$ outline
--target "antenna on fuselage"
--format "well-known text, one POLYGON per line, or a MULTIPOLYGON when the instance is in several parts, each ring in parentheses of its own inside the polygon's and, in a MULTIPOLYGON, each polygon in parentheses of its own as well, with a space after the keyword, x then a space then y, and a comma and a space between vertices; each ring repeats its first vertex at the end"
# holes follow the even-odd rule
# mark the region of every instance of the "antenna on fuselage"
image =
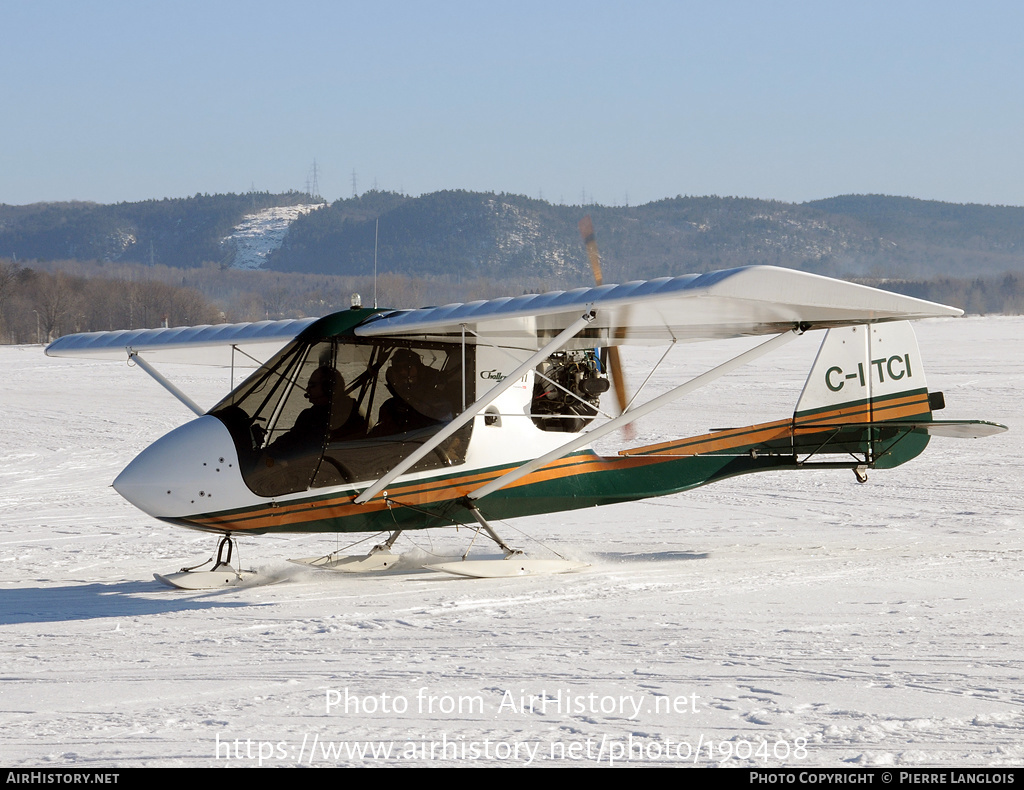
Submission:
POLYGON ((373 307, 378 309, 377 290, 377 261, 378 243, 379 221, 378 217, 375 222, 375 236, 374 259, 374 288, 373 307))

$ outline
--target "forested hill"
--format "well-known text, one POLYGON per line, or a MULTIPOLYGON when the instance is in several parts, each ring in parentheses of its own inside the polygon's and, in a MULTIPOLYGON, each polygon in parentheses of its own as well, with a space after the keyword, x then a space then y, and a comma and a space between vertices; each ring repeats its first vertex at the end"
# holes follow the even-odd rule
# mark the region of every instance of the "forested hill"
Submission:
MULTIPOLYGON (((375 237, 379 273, 505 281, 542 280, 554 287, 585 284, 591 276, 576 225, 584 214, 592 215, 608 282, 757 264, 782 265, 839 277, 915 279, 991 277, 1005 272, 1024 273, 1024 208, 952 204, 884 196, 845 196, 801 204, 730 197, 678 197, 634 207, 564 206, 516 195, 446 191, 416 197, 373 191, 310 212, 293 221, 280 247, 265 257, 266 267, 277 271, 365 276, 373 272, 375 237)), ((20 261, 69 259, 153 263, 186 268, 212 262, 229 267, 234 261, 233 247, 222 242, 245 216, 263 208, 312 202, 309 194, 220 195, 104 206, 82 203, 0 207, 0 256, 20 261)))
POLYGON ((787 266, 836 276, 917 279, 984 276, 1007 272, 1024 273, 1024 208, 950 204, 881 196, 845 196, 805 204, 723 197, 678 197, 635 207, 562 206, 520 196, 452 191, 410 198, 379 192, 339 202, 295 221, 282 247, 269 257, 269 265, 278 270, 366 275, 373 260, 374 232, 378 232, 378 269, 409 274, 443 274, 501 279, 546 276, 563 283, 587 281, 589 268, 576 226, 581 215, 592 214, 608 281, 707 271, 751 264, 787 266))
POLYGON ((192 268, 208 262, 230 263, 235 250, 222 242, 245 217, 267 208, 315 202, 307 193, 274 194, 253 192, 246 194, 196 195, 190 198, 154 200, 106 205, 87 202, 41 203, 22 206, 0 205, 0 257, 26 261, 84 260, 130 263, 153 263, 182 268, 192 268))

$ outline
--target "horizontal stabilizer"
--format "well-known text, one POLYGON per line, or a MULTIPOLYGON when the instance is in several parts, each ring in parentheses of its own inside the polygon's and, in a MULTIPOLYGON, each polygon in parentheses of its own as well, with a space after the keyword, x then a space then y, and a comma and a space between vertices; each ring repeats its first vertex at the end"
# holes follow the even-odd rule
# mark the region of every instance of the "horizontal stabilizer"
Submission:
POLYGON ((932 420, 932 410, 945 406, 941 393, 929 393, 917 341, 909 322, 895 322, 830 329, 821 345, 792 419, 780 420, 740 428, 720 429, 707 434, 621 451, 624 456, 682 456, 721 455, 761 457, 790 455, 806 459, 824 454, 862 455, 872 464, 882 468, 898 465, 922 452, 930 437, 979 438, 1007 431, 1004 425, 978 420, 932 420))
POLYGON ((914 423, 908 422, 893 421, 885 424, 890 426, 895 425, 902 427, 908 427, 917 432, 926 433, 930 435, 951 438, 981 438, 1001 433, 1008 430, 1007 426, 987 421, 973 420, 965 420, 961 421, 934 421, 914 423))

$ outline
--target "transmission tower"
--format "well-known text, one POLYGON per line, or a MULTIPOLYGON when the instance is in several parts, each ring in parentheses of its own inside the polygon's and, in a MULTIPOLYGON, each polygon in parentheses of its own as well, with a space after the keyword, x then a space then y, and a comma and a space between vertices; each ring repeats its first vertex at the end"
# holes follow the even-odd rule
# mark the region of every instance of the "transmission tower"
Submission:
POLYGON ((311 171, 311 187, 307 190, 312 197, 319 197, 318 172, 318 165, 316 160, 314 158, 311 171))

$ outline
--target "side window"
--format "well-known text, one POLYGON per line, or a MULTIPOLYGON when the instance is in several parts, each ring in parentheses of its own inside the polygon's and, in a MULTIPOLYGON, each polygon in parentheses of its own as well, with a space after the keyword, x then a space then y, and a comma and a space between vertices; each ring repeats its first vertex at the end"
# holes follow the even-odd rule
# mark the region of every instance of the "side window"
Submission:
POLYGON ((417 431, 435 424, 449 422, 461 409, 461 392, 462 380, 458 366, 448 364, 452 361, 447 353, 439 349, 419 349, 400 347, 390 353, 377 389, 386 399, 378 398, 378 405, 373 411, 375 422, 371 432, 372 436, 388 436, 417 431))
MULTIPOLYGON (((357 400, 369 427, 364 441, 342 440, 329 442, 325 450, 324 459, 313 485, 317 487, 372 480, 379 477, 433 436, 462 410, 463 386, 469 387, 466 398, 473 398, 472 378, 462 370, 462 346, 445 344, 392 346, 378 345, 364 373, 357 400)), ((414 467, 414 472, 464 463, 472 428, 470 423, 445 440, 414 467)), ((473 370, 475 355, 467 349, 467 369, 473 370)))
POLYGON ((275 408, 266 415, 266 434, 263 449, 280 456, 309 452, 318 452, 322 447, 329 422, 331 402, 339 377, 334 367, 334 352, 331 344, 327 342, 310 346, 307 352, 289 373, 283 396, 275 408))

